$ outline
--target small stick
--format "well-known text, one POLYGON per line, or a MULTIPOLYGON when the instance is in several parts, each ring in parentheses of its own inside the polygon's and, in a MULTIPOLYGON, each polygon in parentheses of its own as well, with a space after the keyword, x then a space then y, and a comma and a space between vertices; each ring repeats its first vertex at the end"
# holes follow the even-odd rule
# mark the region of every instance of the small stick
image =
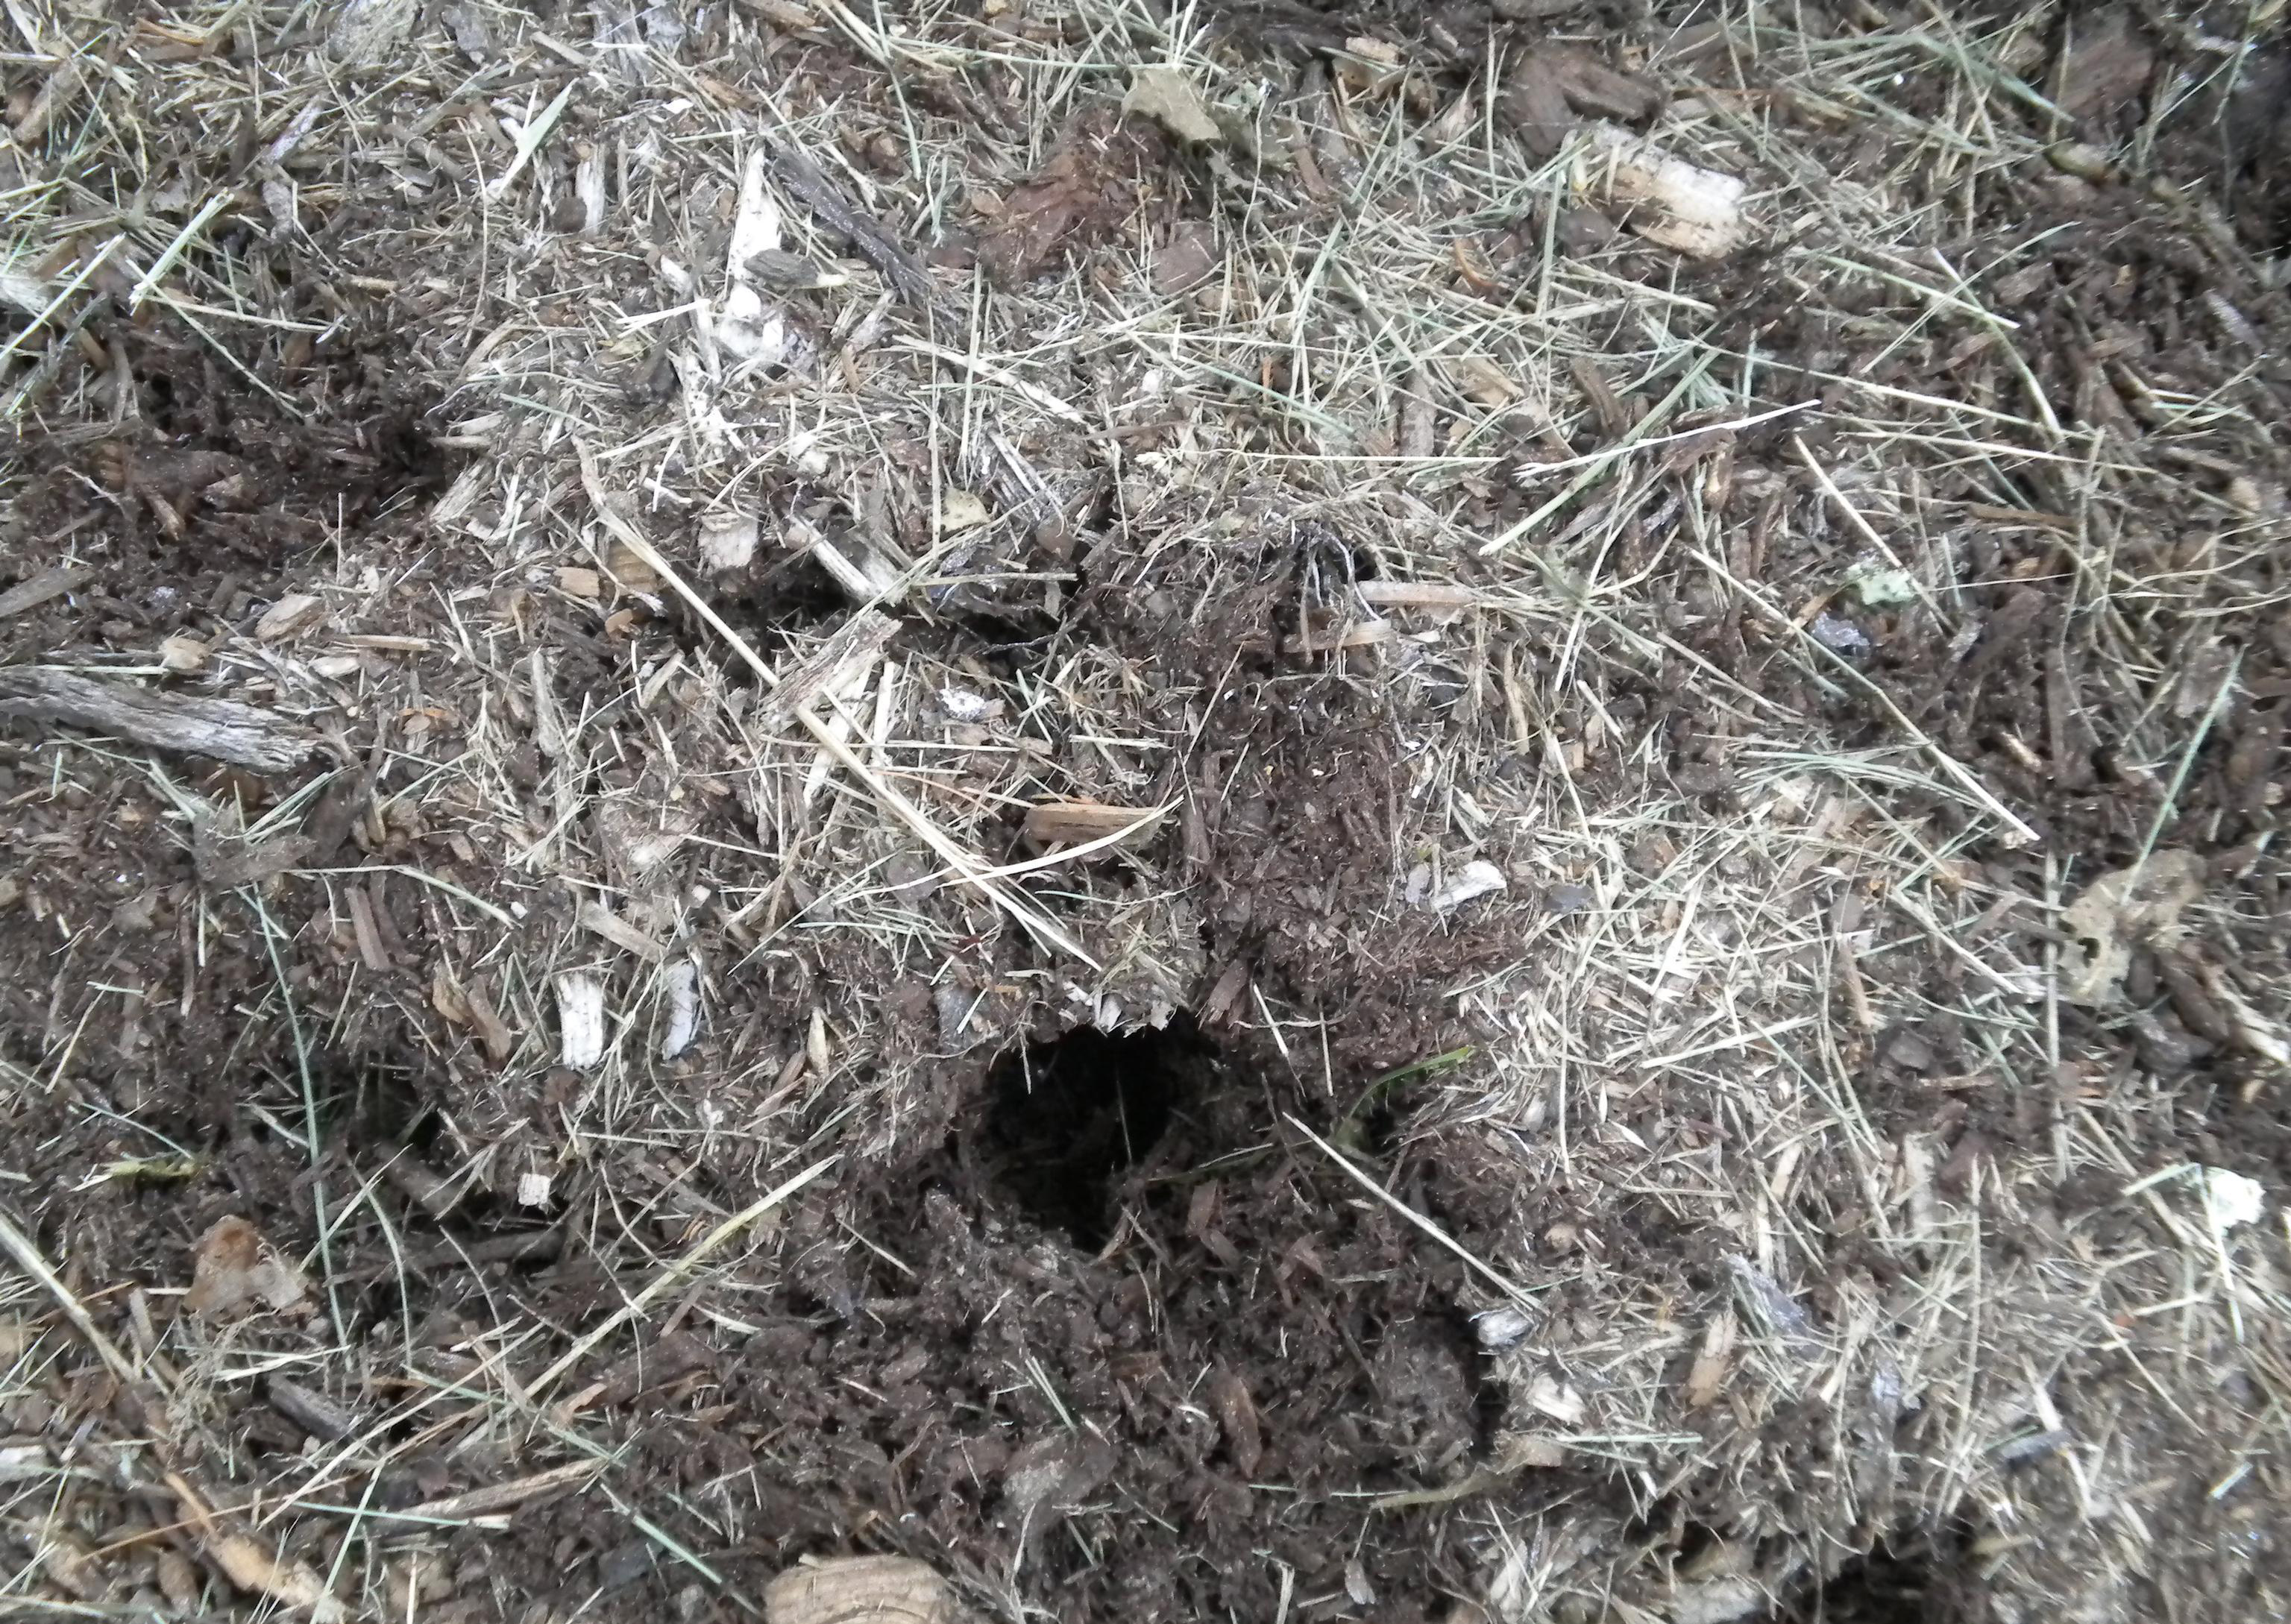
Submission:
POLYGON ((530 1475, 414 1506, 401 1515, 412 1518, 430 1518, 442 1521, 485 1515, 511 1509, 531 1499, 560 1488, 586 1482, 604 1470, 605 1461, 585 1459, 530 1475))

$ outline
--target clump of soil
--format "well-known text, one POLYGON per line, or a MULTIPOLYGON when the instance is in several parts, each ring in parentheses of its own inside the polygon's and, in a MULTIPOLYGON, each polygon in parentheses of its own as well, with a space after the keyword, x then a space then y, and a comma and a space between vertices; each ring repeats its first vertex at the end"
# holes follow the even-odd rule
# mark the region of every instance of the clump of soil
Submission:
MULTIPOLYGON (((711 1373, 725 1418, 706 1429, 663 1413, 631 1426, 649 1460, 736 1460, 761 1501, 731 1550, 735 1572, 845 1548, 853 1529, 873 1526, 896 1545, 960 1550, 986 1575, 1016 1575, 1066 1620, 1272 1615, 1285 1593, 1347 1616, 1406 1619, 1465 1582, 1423 1507, 1363 1519, 1363 1497, 1438 1488, 1470 1475, 1492 1429, 1464 1270, 1351 1182, 1286 1122, 1289 1113, 1330 1125, 1329 1098, 1210 1039, 1182 1016, 1165 1033, 1080 1031, 1006 1056, 969 1087, 945 1149, 850 1189, 850 1210, 874 1244, 856 1254, 836 1246, 827 1202, 798 1218, 796 1281, 752 1305, 768 1329, 711 1373)), ((1448 1173, 1412 1158, 1377 1170, 1406 1198, 1437 1214, 1452 1204, 1448 1173)), ((545 1581, 573 1594, 603 1577, 579 1554, 545 1581)))
MULTIPOLYGON (((17 573, 26 578, 67 554, 91 567, 113 613, 108 640, 147 640, 181 628, 199 607, 229 620, 238 613, 236 584, 274 575, 291 580, 319 565, 321 549, 395 526, 409 533, 452 477, 451 458, 432 443, 435 391, 386 334, 331 344, 264 365, 270 381, 252 377, 189 334, 161 325, 117 324, 112 329, 117 361, 111 375, 87 386, 109 398, 109 422, 20 426, 11 449, 20 479, 4 518, 17 573)), ((71 623, 54 610, 0 630, 13 646, 29 647, 71 623)))

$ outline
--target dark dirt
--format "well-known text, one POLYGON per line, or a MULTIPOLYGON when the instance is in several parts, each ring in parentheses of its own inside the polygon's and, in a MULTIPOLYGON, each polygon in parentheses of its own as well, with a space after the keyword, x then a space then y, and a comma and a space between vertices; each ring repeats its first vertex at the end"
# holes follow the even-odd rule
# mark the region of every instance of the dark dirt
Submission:
MULTIPOLYGON (((800 1555, 903 1548, 1064 1619, 1475 1618, 1475 1574, 1445 1543, 1446 1508, 1367 1509, 1365 1498, 1454 1484, 1483 1462, 1502 1413, 1465 1313, 1474 1282, 1296 1132, 1291 1115, 1326 1137, 1378 1072, 1466 1042, 1435 993, 1515 951, 1518 925, 1491 917, 1455 928, 1382 908, 1403 768, 1387 697, 1282 655, 1317 541, 1284 533, 1264 543, 1208 623, 1187 624, 1107 546, 1068 623, 1197 690, 1207 707, 1196 823, 1162 838, 1202 903, 1210 982, 1164 1033, 1025 1033, 1007 1049, 933 1063, 941 1136, 806 1192, 737 1293, 687 1302, 641 1341, 609 1344, 580 1375, 653 1520, 744 1594, 800 1555), (1325 1019, 1326 1073, 1238 1039, 1219 1016, 1251 986, 1325 1019)), ((0 840, 11 853, 0 918, 0 1035, 14 1165, 86 1173, 175 1146, 200 1159, 194 1178, 120 1175, 47 1206, 46 1235, 84 1290, 178 1281, 193 1239, 221 1215, 244 1215, 289 1251, 317 1242, 301 1063, 276 1037, 244 1045, 245 1009, 276 1010, 283 979, 251 906, 202 892, 190 851, 143 780, 16 728, 0 739, 0 840)), ((382 341, 250 363, 313 418, 299 422, 184 337, 123 323, 113 334, 137 412, 124 425, 25 430, 3 590, 73 552, 102 560, 100 583, 0 627, 4 655, 131 661, 165 634, 235 627, 316 573, 337 535, 412 536, 452 468, 429 444, 434 411, 382 341)), ((2086 663, 2072 583, 2038 488, 2000 491, 1966 478, 1965 652, 1947 659, 1907 620, 1869 617, 1869 673, 2061 850, 2097 872, 2131 860, 2163 803, 2153 767, 2111 752, 2138 709, 2086 663)), ((417 1159, 551 1117, 563 1079, 503 1084, 428 1033, 435 932, 414 888, 378 871, 362 880, 390 969, 353 985, 319 885, 295 878, 262 891, 285 984, 314 1022, 355 997, 373 1012, 352 1041, 318 1041, 308 1073, 325 1173, 362 1179, 402 1145, 417 1159)), ((2023 302, 2039 384, 2082 418, 2139 415, 2121 368, 2196 397, 2231 388, 2252 414, 2282 410, 2282 378, 2201 310, 2218 292, 2279 345, 2280 308, 2226 256, 2167 245, 2128 200, 2101 191, 2037 219, 2068 225, 2023 302)), ((487 1323, 588 1323, 639 1284, 567 1228, 479 1192, 442 1218, 388 1184, 330 1239, 341 1302, 373 1363, 471 1380, 487 1323)), ((2279 624, 2239 646, 2243 692, 2196 753, 2170 829, 2246 888, 2232 935, 2189 950, 2219 972, 2279 975, 2286 924, 2273 786, 2291 666, 2279 624)), ((2291 1183, 2291 1122, 2185 963, 2142 961, 2139 1017, 2111 1025, 2071 1012, 2063 1043, 2088 1081, 2142 1066, 2174 1081, 2181 1141, 2206 1159, 2291 1183)), ((543 1600, 655 1617, 691 1582, 607 1507, 542 1499, 516 1513, 512 1539, 454 1534, 422 1617, 486 1619, 543 1600)), ((1862 1056, 1880 1128, 1944 1126, 1951 1154, 2049 1132, 2053 1103, 1938 1100, 1926 1079, 1974 1064, 1965 1033, 1927 1028, 1862 1056)), ((1872 1554, 1778 1612, 1789 1620, 1982 1617, 1951 1549, 1872 1554)), ((1671 586, 1687 644, 1861 744, 1899 741, 1889 718, 1784 677, 1770 631, 1682 578, 1671 586)), ((1779 435, 1736 446, 1737 573, 1813 590, 1821 559, 1761 551, 1764 535, 1821 537, 1827 525, 1779 435)), ((1367 1140, 1379 1178, 1470 1247, 1508 1221, 1461 1154, 1403 1145, 1388 1117, 1367 1140)), ((2237 230, 2252 252, 2281 245, 2286 204, 2264 155, 2281 148, 2280 58, 2266 59, 2231 121, 2237 230)), ((730 1162, 642 1166, 663 1247, 744 1203, 758 1171, 730 1162)), ((1748 283, 1719 288, 1766 350, 1850 371, 1837 320, 1771 308, 1748 283)), ((813 622, 840 601, 809 566, 768 565, 737 588, 742 623, 768 633, 813 622)), ((301 1459, 309 1435, 275 1407, 252 1403, 211 1419, 249 1483, 301 1459)), ((1657 672, 1617 712, 1717 796, 1724 780, 1657 672)), ((415 1448, 376 1488, 386 1509, 495 1481, 499 1459, 415 1448)), ((74 1352, 4 1418, 11 1435, 76 1426, 92 1380, 74 1352)), ((2120 536, 2135 567, 2192 568, 2209 519, 2120 536)), ((765 1044, 801 1042, 786 988, 744 969, 765 1044)), ((614 657, 587 624, 551 628, 570 692, 614 657)), ((1510 1510, 1612 1490, 1588 1475, 1549 1471, 1507 1490, 1510 1510)), ((294 787, 192 767, 199 787, 257 812, 294 787)), ((266 1352, 308 1353, 334 1334, 320 1314, 262 1331, 266 1352)), ((2225 589, 2255 602, 2280 596, 2279 560, 2259 553, 2225 589)), ((2041 858, 1979 854, 2014 890, 2042 893, 2041 858)), ((484 865, 430 843, 430 870, 485 891, 484 865)), ((1939 352, 1901 361, 1905 378, 1995 366, 1939 352)), ((1049 261, 1032 238, 1004 275, 1049 261)))
POLYGON ((435 396, 384 332, 330 342, 321 352, 296 332, 274 354, 237 358, 262 381, 259 387, 185 331, 125 319, 87 326, 109 356, 108 422, 49 426, 28 417, 1 450, 16 486, 4 527, 10 552, 0 576, 13 585, 71 556, 92 575, 88 592, 58 599, 0 627, 0 654, 141 663, 162 638, 245 627, 275 598, 328 570, 332 545, 391 552, 451 479, 452 458, 433 446, 435 396))

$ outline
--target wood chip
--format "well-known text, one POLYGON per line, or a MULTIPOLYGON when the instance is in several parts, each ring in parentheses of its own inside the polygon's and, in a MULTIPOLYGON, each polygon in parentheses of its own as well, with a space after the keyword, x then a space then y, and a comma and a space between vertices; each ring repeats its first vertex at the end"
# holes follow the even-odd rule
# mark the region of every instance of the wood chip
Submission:
POLYGON ((244 1591, 268 1596, 285 1606, 306 1611, 320 1624, 336 1624, 349 1616, 343 1604, 326 1591, 317 1575, 301 1564, 280 1562, 268 1548, 249 1536, 235 1532, 219 1534, 204 1541, 205 1552, 234 1586, 244 1591))
POLYGON ((2128 14, 2119 11, 2113 14, 2072 15, 2071 28, 2075 42, 2061 65, 2059 105, 2075 119, 2104 117, 2144 92, 2154 74, 2156 56, 2128 14))
POLYGON ((1451 583, 1380 580, 1358 583, 1356 590, 1363 601, 1374 607, 1441 609, 1462 609, 1478 607, 1484 599, 1477 588, 1451 583))
POLYGON ((304 635, 324 623, 328 613, 324 601, 313 594, 290 594, 277 600, 259 619, 254 629, 257 638, 264 641, 280 641, 304 635))
POLYGON ((1221 1367, 1212 1376, 1209 1395, 1234 1466, 1246 1477, 1254 1476, 1262 1459, 1264 1449, 1261 1422, 1247 1382, 1233 1371, 1221 1367))
POLYGON ((350 1410, 328 1397, 280 1375, 273 1375, 265 1382, 264 1393, 273 1407, 310 1435, 327 1441, 337 1441, 349 1435, 356 1427, 356 1418, 350 1410))
POLYGON ((757 707, 754 727, 760 731, 771 731, 816 705, 824 695, 874 660, 897 634, 898 623, 877 610, 865 610, 852 616, 799 665, 783 674, 779 684, 757 707))
POLYGON ((1373 646, 1392 640, 1398 633, 1398 628, 1390 622, 1378 618, 1363 618, 1345 623, 1335 629, 1290 638, 1284 647, 1292 655, 1320 654, 1373 646))
POLYGON ((663 999, 667 1008, 659 1051, 662 1060, 674 1060, 690 1048, 697 1034, 700 1019, 698 965, 687 957, 670 966, 664 973, 663 999))
POLYGON ((1213 229, 1207 221, 1190 221, 1178 222, 1169 241, 1155 251, 1151 264, 1151 281, 1154 292, 1168 297, 1186 293, 1209 280, 1221 264, 1213 229))
POLYGON ((80 566, 60 565, 45 569, 0 594, 0 619, 12 617, 71 591, 89 579, 92 572, 80 566))
POLYGON ((869 261, 908 304, 925 308, 932 302, 933 286, 924 265, 879 221, 850 203, 837 184, 808 158, 792 148, 778 145, 771 151, 771 170, 777 180, 812 209, 823 225, 844 237, 859 255, 869 261))
POLYGON ((487 1515, 510 1510, 541 1496, 589 1483, 603 1471, 603 1461, 584 1459, 521 1478, 419 1504, 409 1508, 405 1516, 441 1520, 454 1520, 487 1515))
POLYGON ((1039 848, 1082 844, 1134 829, 1141 836, 1157 821, 1154 809, 1122 807, 1086 800, 1063 800, 1041 803, 1030 809, 1024 823, 1024 834, 1028 842, 1039 848))
POLYGON ((1716 258, 1730 253, 1746 240, 1749 228, 1741 208, 1747 188, 1740 178, 1692 165, 1616 125, 1594 125, 1588 183, 1613 203, 1629 207, 1624 224, 1644 239, 1695 257, 1716 258))
POLYGON ((609 909, 599 903, 590 902, 583 905, 576 917, 582 927, 649 962, 659 963, 665 956, 665 947, 632 925, 613 914, 609 909))
POLYGON ((560 1065, 575 1072, 586 1072, 602 1062, 606 1049, 605 989, 600 980, 588 972, 570 971, 558 977, 555 984, 560 1022, 560 1065))
POLYGON ((766 1624, 953 1624, 954 1603, 945 1581, 927 1564, 903 1557, 878 1556, 839 1558, 792 1569, 779 1575, 766 1588, 762 1603, 766 1624))
POLYGON ((161 640, 156 652, 158 663, 164 671, 173 675, 193 675, 207 665, 211 651, 206 644, 195 637, 174 634, 161 640))

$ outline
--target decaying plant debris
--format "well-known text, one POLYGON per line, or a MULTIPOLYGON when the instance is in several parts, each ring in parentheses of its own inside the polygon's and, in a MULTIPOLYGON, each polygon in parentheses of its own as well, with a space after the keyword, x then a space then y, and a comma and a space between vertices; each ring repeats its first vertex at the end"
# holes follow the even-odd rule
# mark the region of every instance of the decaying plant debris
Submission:
POLYGON ((2287 1607, 2286 987, 2280 808, 2290 401, 2282 4, 1660 6, 1515 0, 1435 13, 1019 0, 932 11, 802 0, 573 8, 356 0, 347 6, 11 7, 4 144, 7 553, 0 564, 0 1078, 4 1607, 76 1617, 1546 1620, 2265 1618, 2287 1607))

